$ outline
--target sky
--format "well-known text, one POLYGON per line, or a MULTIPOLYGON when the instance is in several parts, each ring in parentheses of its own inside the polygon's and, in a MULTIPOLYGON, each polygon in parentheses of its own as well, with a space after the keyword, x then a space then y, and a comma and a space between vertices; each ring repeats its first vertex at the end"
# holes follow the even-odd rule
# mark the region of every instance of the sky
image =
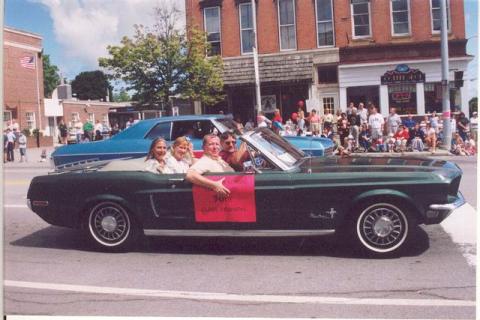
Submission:
MULTIPOLYGON (((185 0, 5 0, 5 26, 11 27, 39 34, 43 37, 44 53, 50 55, 51 63, 58 66, 63 77, 72 81, 79 72, 98 70, 98 58, 107 56, 106 46, 111 45, 118 45, 123 35, 132 36, 135 24, 152 25, 153 19, 152 8, 161 6, 174 4, 178 9, 184 11, 185 0)), ((478 0, 464 0, 466 25, 467 53, 475 56, 474 61, 470 62, 468 74, 463 78, 469 87, 469 98, 477 96, 478 54, 478 0)), ((184 24, 183 20, 178 24, 184 24)))

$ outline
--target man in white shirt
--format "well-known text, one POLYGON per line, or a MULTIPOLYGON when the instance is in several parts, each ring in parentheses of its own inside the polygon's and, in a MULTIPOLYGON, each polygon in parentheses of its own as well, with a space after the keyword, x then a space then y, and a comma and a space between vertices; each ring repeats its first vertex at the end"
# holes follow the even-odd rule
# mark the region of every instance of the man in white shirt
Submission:
POLYGON ((370 107, 370 115, 368 119, 368 124, 371 131, 371 135, 372 139, 375 139, 382 138, 383 134, 383 130, 384 124, 385 122, 383 117, 381 114, 377 113, 376 107, 372 104, 370 107))
POLYGON ((218 181, 214 181, 202 176, 205 173, 217 173, 234 172, 234 169, 229 166, 220 156, 221 146, 219 137, 210 133, 203 138, 203 147, 204 153, 202 157, 194 164, 190 168, 187 172, 186 179, 192 183, 213 190, 217 195, 219 199, 224 199, 228 197, 231 191, 222 184, 224 178, 218 181))
POLYGON ((7 161, 9 161, 13 162, 14 160, 14 145, 16 140, 16 136, 15 135, 10 128, 8 128, 6 133, 6 137, 7 141, 6 140, 7 154, 7 161))
POLYGON ((472 137, 473 138, 475 142, 477 142, 478 128, 478 113, 473 111, 472 116, 470 119, 470 130, 472 137))
POLYGON ((360 102, 358 108, 357 113, 360 117, 360 119, 361 125, 366 124, 368 124, 368 111, 365 107, 364 109, 364 103, 362 102, 360 102))
POLYGON ((388 117, 387 118, 387 134, 393 133, 394 134, 397 132, 399 127, 402 122, 400 116, 396 113, 396 109, 392 107, 391 109, 390 107, 390 113, 388 117))

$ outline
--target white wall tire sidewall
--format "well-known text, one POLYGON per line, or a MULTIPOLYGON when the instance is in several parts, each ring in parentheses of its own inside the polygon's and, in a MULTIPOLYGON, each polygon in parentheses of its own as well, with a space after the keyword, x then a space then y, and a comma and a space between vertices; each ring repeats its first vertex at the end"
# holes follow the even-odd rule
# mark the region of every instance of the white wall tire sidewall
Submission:
POLYGON ((94 241, 100 246, 110 248, 121 247, 129 238, 131 236, 132 228, 131 220, 129 215, 123 207, 115 202, 103 201, 96 205, 90 210, 87 223, 88 223, 89 234, 94 241), (92 219, 94 214, 98 208, 105 206, 110 206, 114 207, 121 212, 124 216, 127 223, 127 229, 126 233, 119 242, 110 243, 105 241, 96 234, 93 229, 92 224, 92 219))
POLYGON ((409 220, 406 215, 401 209, 396 206, 389 203, 374 203, 363 210, 357 218, 355 232, 356 230, 356 236, 363 247, 369 251, 376 254, 388 254, 393 252, 397 250, 405 243, 409 233, 409 220), (392 247, 387 248, 383 249, 373 246, 362 236, 363 232, 361 232, 361 222, 363 221, 363 217, 367 215, 371 210, 376 209, 382 207, 387 207, 390 209, 395 211, 400 217, 403 222, 403 233, 400 240, 392 247))

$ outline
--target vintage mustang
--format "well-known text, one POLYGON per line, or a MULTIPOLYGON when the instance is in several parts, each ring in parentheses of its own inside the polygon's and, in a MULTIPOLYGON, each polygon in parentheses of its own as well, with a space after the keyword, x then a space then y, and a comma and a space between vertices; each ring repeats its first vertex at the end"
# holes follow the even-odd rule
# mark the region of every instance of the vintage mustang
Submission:
POLYGON ((249 159, 244 164, 245 170, 241 172, 208 175, 212 179, 226 178, 223 182, 232 192, 227 200, 219 201, 212 191, 190 184, 183 174, 156 174, 144 171, 144 159, 134 159, 106 161, 71 168, 32 179, 28 194, 28 206, 49 224, 81 229, 92 244, 108 251, 126 250, 143 235, 186 236, 293 236, 319 235, 336 232, 344 234, 360 249, 368 254, 380 256, 396 255, 406 248, 418 224, 438 224, 464 202, 459 187, 462 172, 456 164, 447 161, 424 158, 338 157, 310 157, 270 130, 263 128, 242 134, 241 138, 247 145, 249 159))
MULTIPOLYGON (((216 131, 220 133, 237 130, 230 116, 220 115, 195 115, 187 116, 165 117, 154 119, 143 120, 107 140, 63 146, 55 150, 52 154, 53 163, 55 167, 60 168, 81 162, 116 159, 130 157, 142 157, 146 155, 151 142, 154 138, 161 136, 169 142, 180 136, 186 135, 190 137, 197 155, 202 152, 201 147, 202 139, 205 134, 216 131)), ((329 139, 317 137, 303 137, 291 136, 285 138, 307 154, 316 156, 331 155, 333 151, 333 142, 329 139)))

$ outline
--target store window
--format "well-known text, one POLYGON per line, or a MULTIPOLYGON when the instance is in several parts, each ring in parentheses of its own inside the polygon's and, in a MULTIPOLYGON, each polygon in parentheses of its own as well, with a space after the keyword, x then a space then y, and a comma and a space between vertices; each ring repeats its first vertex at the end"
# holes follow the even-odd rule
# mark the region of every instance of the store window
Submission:
POLYGON ((204 8, 204 27, 207 34, 207 41, 210 45, 210 49, 208 53, 209 56, 216 55, 221 55, 221 34, 220 11, 220 7, 211 7, 207 8, 204 8))
POLYGON ((33 112, 26 112, 26 116, 27 128, 29 128, 31 130, 36 129, 36 124, 35 113, 33 112))
POLYGON ((402 35, 406 35, 410 34, 410 27, 409 0, 391 0, 391 10, 392 30, 392 34, 395 36, 402 35))
POLYGON ((280 50, 289 50, 296 49, 296 38, 295 15, 295 0, 278 0, 279 31, 280 35, 280 50))
MULTIPOLYGON (((425 83, 424 88, 425 109, 426 113, 430 113, 434 111, 440 114, 443 110, 442 97, 442 87, 441 82, 433 82, 429 83, 425 83)), ((460 89, 456 88, 454 83, 450 81, 449 86, 450 108, 452 112, 457 111, 461 109, 461 94, 460 89)))
POLYGON ((388 86, 389 100, 389 106, 396 108, 398 114, 406 114, 410 113, 413 114, 417 114, 416 93, 416 84, 397 84, 388 86))
POLYGON ((332 15, 333 17, 332 4, 332 0, 316 0, 316 9, 317 31, 317 47, 330 46, 334 46, 333 23, 332 15))
POLYGON ((254 34, 253 25, 252 10, 251 3, 243 3, 239 5, 240 24, 240 28, 241 44, 242 54, 249 53, 253 52, 254 40, 254 34))
MULTIPOLYGON (((441 17, 440 0, 431 0, 431 8, 432 28, 432 32, 435 33, 439 33, 441 29, 441 17)), ((450 5, 449 0, 446 0, 447 10, 447 30, 450 31, 450 5)))
POLYGON ((353 36, 356 38, 367 37, 371 37, 370 13, 370 0, 351 0, 351 9, 353 25, 353 36))

